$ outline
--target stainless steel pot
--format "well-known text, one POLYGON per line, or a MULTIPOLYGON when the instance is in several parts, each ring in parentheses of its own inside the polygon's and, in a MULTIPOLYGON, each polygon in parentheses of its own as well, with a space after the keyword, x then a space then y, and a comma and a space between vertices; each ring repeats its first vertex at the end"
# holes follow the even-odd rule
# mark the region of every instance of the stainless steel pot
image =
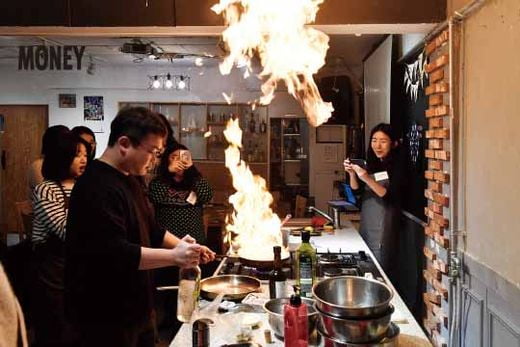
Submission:
MULTIPOLYGON (((283 339, 284 335, 284 305, 289 303, 289 298, 278 298, 269 300, 264 304, 264 309, 268 315, 268 321, 271 328, 274 332, 279 338, 283 339)), ((314 300, 306 298, 302 298, 302 303, 307 304, 307 310, 308 336, 311 336, 315 330, 318 317, 318 313, 313 306, 314 300)))
POLYGON ((380 340, 376 342, 361 343, 345 342, 340 341, 326 334, 323 330, 321 323, 318 323, 317 329, 319 334, 323 338, 325 347, 394 347, 398 346, 398 337, 400 330, 398 326, 392 323, 390 325, 387 332, 385 337, 380 340))
POLYGON ((387 332, 391 321, 391 316, 394 311, 394 308, 391 304, 389 309, 383 316, 352 319, 339 318, 327 315, 317 309, 320 318, 321 326, 326 334, 338 341, 350 343, 366 343, 381 340, 387 332))
POLYGON ((219 275, 202 279, 200 283, 200 295, 204 298, 209 299, 213 299, 223 292, 224 296, 223 300, 241 300, 249 293, 257 291, 261 287, 261 282, 257 279, 249 276, 239 275, 219 275))
POLYGON ((393 296, 392 290, 386 285, 376 280, 353 276, 340 276, 322 280, 313 286, 312 291, 314 297, 316 301, 316 307, 321 311, 331 316, 342 318, 367 317, 382 315, 388 310, 390 302, 393 296))

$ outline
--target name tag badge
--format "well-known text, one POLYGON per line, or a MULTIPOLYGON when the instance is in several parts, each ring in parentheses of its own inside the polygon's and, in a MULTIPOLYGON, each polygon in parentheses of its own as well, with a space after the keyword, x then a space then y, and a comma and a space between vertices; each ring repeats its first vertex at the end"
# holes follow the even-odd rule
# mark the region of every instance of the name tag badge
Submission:
POLYGON ((381 171, 383 172, 378 172, 374 174, 374 178, 376 182, 377 181, 388 180, 389 178, 388 172, 386 171, 381 171))

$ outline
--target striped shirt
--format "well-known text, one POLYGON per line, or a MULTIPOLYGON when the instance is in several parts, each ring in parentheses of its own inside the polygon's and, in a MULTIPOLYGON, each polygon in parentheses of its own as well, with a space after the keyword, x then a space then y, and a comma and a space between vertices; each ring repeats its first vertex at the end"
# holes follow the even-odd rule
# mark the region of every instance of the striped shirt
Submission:
POLYGON ((70 198, 71 188, 63 188, 63 191, 58 184, 54 181, 46 180, 35 187, 32 196, 34 218, 33 220, 32 243, 42 243, 46 241, 50 235, 54 235, 64 241, 67 216, 67 212, 65 209, 65 197, 63 192, 70 198))

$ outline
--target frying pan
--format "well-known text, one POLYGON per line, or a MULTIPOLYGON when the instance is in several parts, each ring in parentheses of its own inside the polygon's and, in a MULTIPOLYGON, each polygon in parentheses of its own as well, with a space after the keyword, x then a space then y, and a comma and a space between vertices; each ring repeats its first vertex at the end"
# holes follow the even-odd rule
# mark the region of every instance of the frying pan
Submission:
MULTIPOLYGON (((240 263, 246 266, 251 267, 262 269, 273 268, 274 266, 274 260, 268 260, 252 259, 244 257, 239 257, 240 263)), ((288 256, 282 259, 282 263, 287 263, 290 258, 290 256, 288 256)))
POLYGON ((202 279, 200 283, 200 295, 206 299, 213 299, 223 292, 224 296, 223 300, 241 300, 250 293, 256 291, 260 288, 261 284, 259 280, 250 276, 240 275, 218 275, 202 279))

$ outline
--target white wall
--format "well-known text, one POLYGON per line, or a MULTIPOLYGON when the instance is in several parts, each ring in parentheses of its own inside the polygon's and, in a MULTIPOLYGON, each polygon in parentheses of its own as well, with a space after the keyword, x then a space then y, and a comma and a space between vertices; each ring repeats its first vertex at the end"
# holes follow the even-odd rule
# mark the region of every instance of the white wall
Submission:
POLYGON ((520 42, 520 2, 516 0, 496 0, 488 3, 481 10, 470 17, 465 24, 464 31, 465 55, 464 59, 465 69, 464 79, 465 87, 465 115, 466 149, 464 154, 466 171, 465 201, 466 207, 467 251, 472 257, 497 272, 516 285, 520 287, 520 147, 519 143, 520 115, 520 42))
MULTIPOLYGON (((244 80, 240 71, 236 70, 229 76, 221 76, 217 66, 209 67, 188 67, 175 69, 166 67, 154 68, 139 65, 131 66, 97 66, 95 75, 89 75, 84 71, 43 71, 17 71, 17 63, 0 65, 0 104, 49 104, 49 126, 61 124, 71 127, 84 124, 83 117, 83 96, 103 96, 105 120, 101 123, 104 132, 96 134, 98 145, 97 155, 101 154, 108 141, 110 124, 118 109, 118 102, 126 101, 167 102, 225 102, 221 92, 234 96, 235 102, 247 102, 260 96, 258 82, 244 80), (191 91, 148 90, 148 75, 164 74, 168 72, 175 74, 188 74, 191 78, 191 91), (62 93, 73 93, 77 95, 77 107, 73 109, 58 108, 58 96, 62 93)), ((302 114, 299 104, 285 92, 279 92, 269 108, 270 117, 288 113, 302 114)))
POLYGON ((364 66, 365 122, 365 140, 367 148, 371 129, 380 122, 390 123, 390 98, 391 76, 392 40, 390 35, 365 61, 364 66))

